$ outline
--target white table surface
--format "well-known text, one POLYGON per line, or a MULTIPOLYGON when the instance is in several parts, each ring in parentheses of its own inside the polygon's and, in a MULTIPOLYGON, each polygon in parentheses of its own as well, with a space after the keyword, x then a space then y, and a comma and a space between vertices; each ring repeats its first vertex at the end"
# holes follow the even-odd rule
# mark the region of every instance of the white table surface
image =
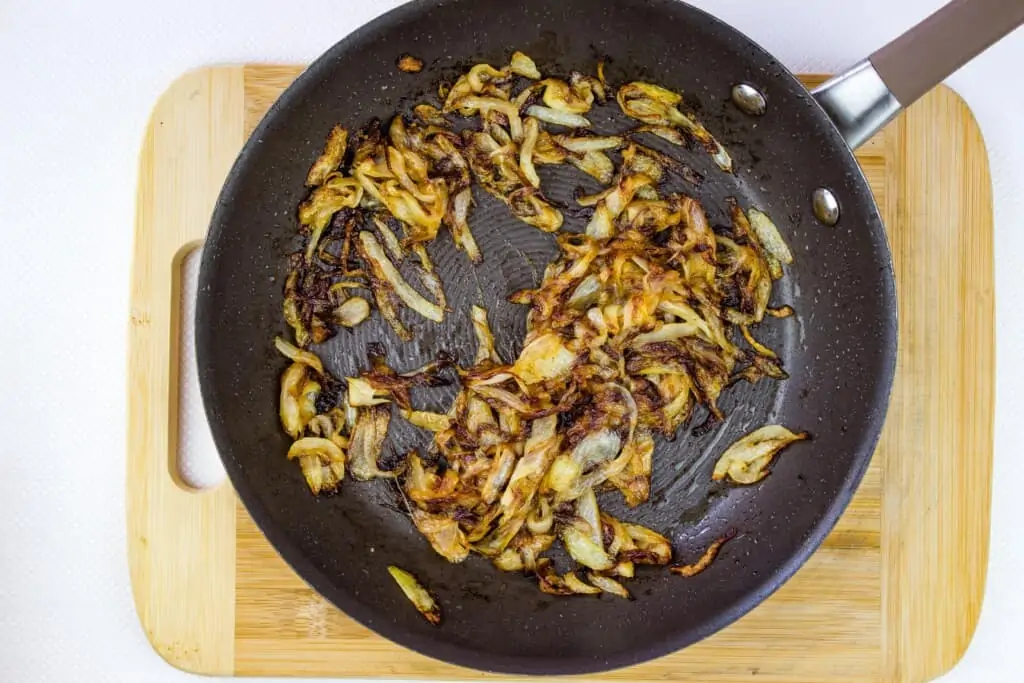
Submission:
MULTIPOLYGON (((168 84, 185 69, 218 63, 253 61, 306 62, 363 22, 399 3, 334 0, 182 0, 172 3, 107 0, 67 1, 1 0, 0 5, 0 62, 7 76, 0 104, 0 271, 11 294, 0 297, 3 326, 0 388, 0 681, 183 681, 187 675, 171 669, 151 650, 137 622, 128 579, 125 533, 125 366, 129 271, 138 151, 151 105, 168 84)), ((1016 519, 1024 513, 1024 466, 1013 430, 1022 418, 1024 369, 1014 350, 1024 347, 1024 322, 1016 289, 1024 285, 1024 229, 1018 217, 1024 209, 1024 94, 1019 71, 1024 62, 1024 31, 1019 31, 949 80, 971 106, 981 124, 991 157, 996 205, 996 271, 999 366, 991 551, 987 593, 977 634, 963 661, 943 681, 1019 681, 1019 630, 1024 611, 1018 571, 1024 566, 1024 536, 1016 519)), ((941 0, 863 0, 843 3, 806 0, 701 0, 697 2, 752 36, 796 72, 833 71, 857 60, 940 5, 941 0)))

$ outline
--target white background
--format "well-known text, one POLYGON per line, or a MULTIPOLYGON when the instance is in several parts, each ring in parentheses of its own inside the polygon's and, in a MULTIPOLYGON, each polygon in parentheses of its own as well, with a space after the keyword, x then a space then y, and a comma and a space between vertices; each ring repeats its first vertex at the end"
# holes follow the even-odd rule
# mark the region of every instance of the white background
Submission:
MULTIPOLYGON (((0 296, 3 326, 0 389, 0 669, 1 681, 184 681, 151 651, 137 622, 127 577, 124 509, 125 467, 125 366, 129 270, 137 155, 149 111, 159 94, 183 70, 216 63, 254 61, 306 62, 367 20, 398 2, 231 0, 43 2, 0 0, 0 61, 5 73, 0 101, 0 267, 8 294, 0 296)), ((1024 564, 1024 537, 1016 520, 1024 511, 1024 470, 1014 429, 1022 419, 1024 367, 1015 353, 1024 346, 1024 321, 1019 314, 1024 236, 1020 218, 1024 193, 1024 94, 1019 73, 1024 61, 1024 30, 1019 32, 949 80, 972 107, 982 127, 991 157, 996 199, 996 269, 999 369, 991 558, 985 604, 976 637, 964 660, 945 681, 1020 681, 1018 634, 1024 609, 1019 573, 1024 564)), ((796 71, 835 70, 857 60, 937 7, 942 0, 831 2, 807 0, 697 0, 699 4, 742 29, 796 71)))

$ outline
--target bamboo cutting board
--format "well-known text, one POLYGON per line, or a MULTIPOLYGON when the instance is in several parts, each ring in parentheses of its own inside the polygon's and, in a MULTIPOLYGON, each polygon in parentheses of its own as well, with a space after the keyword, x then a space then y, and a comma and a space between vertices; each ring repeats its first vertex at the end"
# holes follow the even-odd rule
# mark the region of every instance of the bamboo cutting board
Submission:
MULTIPOLYGON (((923 682, 944 673, 959 660, 972 637, 983 597, 988 550, 994 379, 993 261, 991 185, 983 140, 968 108, 951 90, 941 88, 928 95, 857 153, 888 224, 899 290, 900 341, 896 382, 882 439, 863 484, 835 530, 795 577, 755 611, 706 641, 660 660, 597 677, 610 680, 746 681, 752 679, 782 683, 923 682)), ((165 93, 153 112, 141 156, 130 319, 127 515, 131 575, 138 616, 154 649, 172 665, 191 672, 226 675, 410 677, 433 679, 481 678, 486 675, 437 662, 390 643, 339 613, 296 577, 262 537, 227 483, 211 491, 190 491, 176 474, 178 275, 181 258, 202 241, 219 188, 237 152, 266 109, 301 69, 289 66, 248 65, 205 69, 186 74, 165 93)))

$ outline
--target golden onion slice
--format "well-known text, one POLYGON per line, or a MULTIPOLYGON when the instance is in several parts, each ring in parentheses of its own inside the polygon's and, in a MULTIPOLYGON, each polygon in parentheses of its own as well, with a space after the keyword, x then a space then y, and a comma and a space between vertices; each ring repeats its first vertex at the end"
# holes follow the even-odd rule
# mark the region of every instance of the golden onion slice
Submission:
POLYGON ((530 57, 519 51, 515 51, 512 56, 509 65, 510 70, 516 74, 534 80, 540 79, 541 75, 535 63, 530 57))
POLYGON ((557 334, 552 333, 538 336, 524 348, 516 362, 513 366, 512 371, 516 376, 528 385, 543 381, 562 377, 570 371, 576 361, 576 356, 566 347, 557 334))
POLYGON ((672 558, 671 543, 665 537, 650 529, 637 524, 623 522, 623 527, 635 545, 636 550, 625 553, 628 560, 639 564, 665 565, 669 563, 672 558))
POLYGON ((747 212, 748 221, 761 244, 767 252, 783 264, 787 265, 793 263, 793 257, 791 251, 782 237, 777 227, 766 214, 755 208, 751 208, 747 212))
POLYGON ((488 313, 486 309, 480 306, 474 305, 471 309, 471 317, 477 341, 477 349, 475 361, 477 365, 487 361, 497 363, 501 362, 494 346, 494 339, 487 318, 488 313))
POLYGON ((405 410, 402 414, 405 419, 413 425, 435 433, 443 431, 447 429, 451 426, 452 418, 446 415, 441 414, 428 411, 410 410, 405 410))
POLYGON ((373 406, 390 402, 390 392, 375 387, 371 382, 364 378, 360 377, 347 377, 348 390, 347 399, 348 405, 355 407, 360 407, 373 406))
POLYGON ((347 299, 333 311, 332 317, 335 322, 344 327, 352 328, 364 322, 370 316, 370 305, 368 301, 362 297, 355 296, 347 299))
POLYGON ((437 625, 441 622, 441 611, 440 607, 432 596, 419 582, 414 575, 396 566, 392 565, 388 567, 388 571, 404 594, 426 620, 432 624, 437 625))
POLYGON ((346 459, 343 450, 332 439, 316 437, 306 437, 296 440, 289 449, 286 457, 290 460, 299 460, 302 471, 313 494, 317 495, 323 492, 335 490, 344 477, 346 459))
POLYGON ((370 231, 360 231, 359 236, 359 242, 360 252, 378 278, 387 282, 396 295, 410 308, 424 317, 435 322, 441 322, 444 317, 444 312, 442 307, 429 301, 408 284, 384 252, 380 243, 370 231))
POLYGON ((602 593, 601 589, 588 584, 578 577, 575 572, 567 572, 562 578, 565 586, 575 594, 588 595, 596 595, 602 593))
POLYGON ((550 107, 538 105, 532 105, 527 108, 526 114, 546 123, 571 128, 588 128, 592 125, 588 119, 579 114, 556 109, 550 107))
POLYGON ((619 582, 609 577, 593 572, 588 572, 587 577, 591 584, 605 592, 630 601, 632 597, 628 590, 619 582))
POLYGON ((451 231, 456 247, 465 251, 473 263, 481 263, 482 255, 469 227, 468 220, 468 214, 472 201, 472 194, 470 189, 466 188, 455 195, 451 204, 450 211, 446 218, 451 231))
POLYGON ((458 522, 442 514, 434 514, 418 509, 413 511, 412 516, 413 521, 420 533, 429 541, 436 552, 450 562, 459 563, 465 560, 469 553, 469 545, 464 533, 460 528, 458 522))
POLYGON ((769 466, 778 453, 789 444, 809 438, 807 433, 795 433, 780 425, 767 425, 751 432, 733 443, 720 457, 715 466, 712 477, 715 480, 727 479, 737 484, 753 484, 767 476, 769 466))
POLYGON ((286 357, 294 362, 303 364, 311 368, 320 374, 323 374, 324 370, 321 360, 315 353, 298 348, 280 337, 275 337, 274 342, 276 349, 286 357))
POLYGON ((322 184, 329 174, 335 171, 341 163, 347 146, 348 134, 347 130, 337 124, 329 132, 323 152, 314 163, 307 174, 306 185, 311 188, 322 184))
POLYGON ((519 158, 520 169, 523 175, 533 187, 540 188, 540 179, 534 166, 534 153, 539 136, 540 131, 538 119, 529 116, 524 123, 524 139, 520 147, 519 158))
POLYGON ((671 140, 671 136, 664 134, 663 129, 670 126, 683 129, 704 146, 721 169, 727 172, 732 172, 732 160, 728 153, 703 125, 690 115, 682 113, 677 107, 682 100, 681 95, 656 85, 642 82, 632 82, 620 87, 615 98, 624 114, 656 128, 648 130, 671 140))
POLYGON ((379 470, 378 459, 382 451, 390 422, 391 413, 387 406, 378 406, 359 408, 352 431, 348 456, 349 470, 356 479, 364 481, 376 478, 393 478, 396 474, 379 470))
POLYGON ((590 110, 594 100, 594 94, 588 81, 578 81, 575 86, 562 80, 550 78, 544 80, 537 84, 537 88, 543 88, 543 94, 542 98, 546 106, 556 111, 569 114, 584 114, 590 110))
POLYGON ((561 537, 566 549, 572 558, 582 566, 598 571, 610 570, 615 564, 599 543, 595 543, 588 532, 571 525, 562 527, 561 537))
POLYGON ((304 408, 302 399, 306 382, 307 366, 296 362, 289 366, 281 376, 279 403, 279 415, 283 428, 294 440, 300 437, 308 421, 311 417, 304 408))

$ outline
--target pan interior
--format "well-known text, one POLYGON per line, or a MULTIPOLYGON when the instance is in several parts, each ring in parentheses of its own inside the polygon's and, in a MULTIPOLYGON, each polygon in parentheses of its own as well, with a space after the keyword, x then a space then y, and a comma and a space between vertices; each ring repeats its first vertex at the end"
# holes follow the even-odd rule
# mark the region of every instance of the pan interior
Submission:
MULTIPOLYGON (((385 636, 434 657, 482 669, 518 673, 582 673, 623 666, 668 653, 722 627, 762 600, 798 567, 833 525, 867 465, 885 414, 895 355, 895 300, 889 252, 877 210, 852 155, 799 83, 756 44, 700 11, 673 1, 526 0, 518 3, 458 0, 406 4, 346 38, 310 67, 274 106, 241 154, 218 201, 203 257, 197 327, 201 385, 215 440, 235 487, 254 519, 297 573, 340 608, 385 636), (304 195, 303 180, 332 124, 354 128, 425 101, 436 103, 436 84, 483 60, 501 66, 517 48, 534 58, 543 73, 564 76, 574 69, 592 73, 601 58, 610 84, 647 79, 684 93, 686 103, 731 152, 738 174, 722 175, 705 154, 648 143, 689 163, 707 176, 699 190, 682 183, 666 187, 698 196, 713 223, 727 223, 722 207, 727 195, 768 212, 779 226, 797 259, 775 289, 774 304, 792 304, 798 316, 761 325, 760 338, 781 353, 790 381, 729 388, 720 403, 730 417, 720 429, 696 439, 684 428, 674 442, 658 442, 651 503, 635 510, 626 510, 615 495, 601 497, 602 508, 670 536, 677 559, 691 560, 713 539, 731 530, 739 533, 707 571, 688 580, 660 570, 641 571, 629 587, 637 599, 556 598, 539 593, 532 578, 499 572, 479 557, 454 566, 435 554, 411 525, 393 483, 346 481, 336 497, 311 497, 297 466, 284 459, 289 443, 277 419, 278 377, 285 364, 273 349, 272 336, 286 332, 280 313, 287 254, 295 248, 295 208, 304 195), (814 440, 788 448, 764 483, 747 489, 709 484, 715 457, 737 436, 771 421, 811 433, 814 440), (430 626, 412 609, 385 571, 390 563, 412 571, 437 596, 446 614, 441 627, 430 626), (768 112, 758 119, 745 116, 729 102, 730 87, 741 82, 752 83, 768 96, 768 112), (821 185, 833 189, 843 205, 843 220, 833 229, 815 223, 810 194, 821 185), (421 58, 428 66, 416 76, 398 72, 394 60, 405 52, 421 58)), ((403 345, 377 315, 350 333, 343 331, 318 350, 332 375, 343 377, 364 368, 366 342, 384 341, 392 367, 411 369, 445 349, 470 363, 475 346, 468 311, 473 303, 487 307, 502 357, 514 358, 525 329, 525 310, 505 301, 515 289, 535 286, 556 251, 553 238, 513 219, 502 204, 474 187, 476 205, 469 219, 485 261, 474 268, 445 233, 430 247, 452 309, 441 325, 406 316, 416 340, 403 345)), ((573 189, 598 190, 596 183, 572 168, 540 167, 543 185, 551 198, 571 205, 573 189)), ((396 418, 389 441, 399 451, 424 444, 424 435, 396 418)), ((627 128, 613 103, 591 117, 600 132, 627 128)), ((447 408, 455 389, 414 394, 414 403, 434 409, 447 408)), ((567 229, 580 230, 586 219, 566 216, 567 229)))

